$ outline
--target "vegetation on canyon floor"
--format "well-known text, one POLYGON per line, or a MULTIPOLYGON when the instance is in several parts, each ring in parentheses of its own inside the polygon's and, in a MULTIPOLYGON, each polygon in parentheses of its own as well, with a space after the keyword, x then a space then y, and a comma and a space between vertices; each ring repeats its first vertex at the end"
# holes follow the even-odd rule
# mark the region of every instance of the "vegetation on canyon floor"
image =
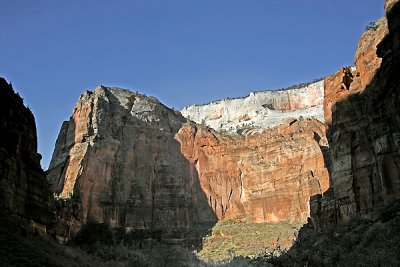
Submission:
POLYGON ((400 256, 398 252, 398 245, 400 242, 400 200, 385 207, 380 211, 366 218, 353 217, 348 224, 339 225, 335 228, 330 228, 320 231, 315 231, 310 224, 303 226, 292 248, 278 257, 267 253, 267 254, 252 261, 253 264, 271 263, 274 266, 310 266, 369 266, 400 266, 400 256))
POLYGON ((276 257, 288 249, 293 243, 301 224, 285 222, 273 223, 249 223, 230 221, 219 221, 212 229, 209 235, 203 238, 202 248, 198 251, 190 249, 181 242, 175 243, 173 239, 158 240, 154 238, 138 238, 128 234, 115 240, 115 234, 104 224, 90 224, 82 229, 75 239, 70 243, 71 247, 84 252, 107 264, 115 266, 255 266, 260 264, 264 266, 269 263, 265 261, 258 261, 254 259, 263 259, 268 255, 276 257))
POLYGON ((94 238, 82 239, 86 234, 80 235, 76 242, 67 246, 60 245, 50 238, 43 238, 28 227, 29 223, 20 219, 2 215, 0 225, 0 252, 0 266, 156 266, 310 266, 400 266, 400 256, 397 249, 400 241, 400 201, 383 208, 380 212, 369 218, 354 217, 348 224, 316 232, 310 224, 303 226, 292 246, 287 252, 281 238, 278 243, 276 237, 293 232, 295 225, 289 223, 269 224, 250 224, 227 221, 220 222, 214 226, 211 234, 204 239, 204 248, 196 254, 187 248, 177 245, 162 243, 156 240, 144 240, 140 246, 139 242, 128 244, 123 242, 115 243, 110 240, 111 234, 107 228, 100 226, 90 228, 90 235, 94 234, 94 238), (275 246, 271 247, 266 244, 266 240, 275 241, 275 246))
POLYGON ((284 250, 290 248, 302 224, 297 222, 295 223, 286 222, 272 223, 249 223, 229 221, 220 221, 214 226, 210 235, 204 238, 202 250, 198 252, 199 258, 210 263, 221 264, 229 261, 236 257, 240 257, 252 259, 268 253, 276 252, 279 250, 284 250))

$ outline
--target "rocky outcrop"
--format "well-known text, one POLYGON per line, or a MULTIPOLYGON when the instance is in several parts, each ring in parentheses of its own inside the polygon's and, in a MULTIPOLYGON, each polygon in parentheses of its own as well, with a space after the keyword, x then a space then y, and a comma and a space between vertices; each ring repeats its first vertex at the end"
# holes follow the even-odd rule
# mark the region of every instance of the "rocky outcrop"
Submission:
POLYGON ((326 147, 325 129, 322 123, 313 119, 288 120, 285 124, 256 134, 244 135, 227 135, 188 121, 177 112, 167 108, 155 99, 118 88, 97 87, 93 92, 86 92, 80 98, 74 109, 71 119, 62 126, 47 176, 54 192, 62 199, 60 217, 59 236, 68 236, 78 231, 82 224, 89 222, 107 223, 113 228, 123 228, 127 233, 132 229, 184 229, 203 223, 214 223, 217 218, 256 222, 293 220, 304 221, 309 215, 308 197, 325 191, 330 183, 322 152, 326 147))
POLYGON ((311 119, 298 120, 294 119, 278 127, 271 129, 266 129, 261 133, 244 136, 235 136, 225 135, 200 125, 192 124, 185 124, 177 134, 177 139, 181 144, 182 152, 188 160, 196 169, 199 174, 200 184, 210 205, 219 219, 231 219, 252 222, 303 221, 309 216, 308 198, 316 193, 325 191, 329 185, 328 175, 321 149, 325 149, 326 143, 324 125, 319 121, 311 119))
POLYGON ((355 67, 345 67, 341 69, 334 74, 325 78, 324 83, 324 115, 326 124, 331 124, 332 120, 332 107, 334 107, 336 103, 345 99, 350 95, 364 91, 366 87, 371 81, 381 64, 382 59, 377 56, 377 46, 388 33, 387 21, 386 18, 381 18, 362 35, 358 44, 354 60, 355 64, 355 67))
POLYGON ((35 221, 40 224, 46 224, 51 222, 52 216, 50 205, 50 191, 43 171, 40 165, 41 156, 37 152, 37 142, 36 127, 34 117, 32 113, 28 108, 24 106, 22 98, 18 94, 14 92, 11 85, 7 83, 5 79, 0 78, 0 206, 10 214, 35 221))
POLYGON ((191 120, 199 124, 204 124, 218 131, 222 130, 231 133, 255 132, 260 132, 265 128, 274 127, 284 123, 287 119, 304 117, 305 118, 315 118, 323 122, 324 81, 319 81, 300 88, 283 90, 269 91, 252 92, 249 96, 241 98, 225 99, 219 101, 215 101, 204 105, 194 105, 186 107, 182 110, 182 115, 191 120))
POLYGON ((114 228, 120 228, 128 232, 132 229, 187 229, 203 223, 213 223, 217 220, 209 206, 205 195, 201 189, 195 167, 181 155, 180 145, 174 136, 186 120, 178 113, 164 106, 156 99, 121 89, 98 86, 93 92, 85 92, 80 98, 73 111, 73 115, 68 122, 64 122, 58 138, 47 176, 53 190, 62 199, 70 199, 60 204, 64 210, 60 214, 65 225, 59 227, 59 235, 71 235, 87 222, 105 223, 114 228))
POLYGON ((383 19, 379 20, 374 27, 364 34, 361 38, 355 58, 356 69, 345 69, 326 79, 325 84, 325 113, 326 119, 330 124, 328 132, 328 138, 331 151, 332 170, 330 170, 332 181, 332 190, 323 197, 317 196, 312 199, 312 215, 318 226, 334 225, 349 221, 352 216, 364 216, 400 197, 400 110, 399 77, 395 71, 400 62, 400 46, 399 42, 400 24, 398 14, 400 10, 399 1, 386 1, 387 22, 383 19))

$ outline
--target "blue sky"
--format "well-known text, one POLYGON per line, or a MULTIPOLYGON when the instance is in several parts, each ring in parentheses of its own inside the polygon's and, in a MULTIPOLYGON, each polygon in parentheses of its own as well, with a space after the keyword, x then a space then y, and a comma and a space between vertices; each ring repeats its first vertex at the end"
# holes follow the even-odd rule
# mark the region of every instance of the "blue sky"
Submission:
POLYGON ((13 83, 14 87, 24 98, 36 117, 39 141, 39 152, 43 155, 42 166, 47 168, 62 121, 68 120, 73 108, 81 93, 94 88, 98 85, 118 86, 155 96, 168 106, 180 109, 187 105, 228 97, 243 96, 254 90, 283 88, 296 83, 308 81, 334 73, 338 68, 352 64, 357 43, 368 22, 376 20, 383 15, 383 0, 196 0, 133 0, 129 1, 107 0, 64 1, 58 0, 0 0, 0 75, 13 83))

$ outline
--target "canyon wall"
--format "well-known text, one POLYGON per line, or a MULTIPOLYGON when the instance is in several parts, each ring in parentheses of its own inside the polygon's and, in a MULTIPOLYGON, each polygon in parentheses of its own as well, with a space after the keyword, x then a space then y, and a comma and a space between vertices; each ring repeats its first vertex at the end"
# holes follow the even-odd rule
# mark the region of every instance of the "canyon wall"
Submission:
POLYGON ((400 10, 399 1, 386 1, 386 17, 376 22, 374 27, 363 34, 358 45, 355 60, 355 68, 345 68, 325 79, 325 118, 328 123, 328 137, 332 166, 330 170, 332 182, 332 188, 322 196, 314 196, 311 201, 312 216, 318 227, 326 227, 349 221, 353 216, 365 216, 400 197, 400 108, 399 77, 396 70, 400 60, 399 51, 399 42, 400 22, 398 14, 400 10))
POLYGON ((244 136, 225 135, 201 125, 187 124, 182 127, 178 133, 177 138, 181 144, 183 154, 196 168, 199 175, 200 183, 210 205, 219 219, 229 219, 252 222, 305 221, 309 215, 308 198, 318 192, 324 192, 329 187, 329 179, 322 152, 326 148, 325 129, 322 123, 313 119, 294 120, 271 129, 266 129, 261 133, 244 136))
POLYGON ((28 108, 24 106, 22 98, 18 94, 14 92, 12 86, 7 83, 5 79, 0 78, 0 205, 2 210, 14 215, 44 224, 50 223, 52 219, 50 195, 51 196, 44 172, 41 168, 40 163, 41 155, 37 153, 37 142, 36 127, 34 117, 32 113, 28 108))
POLYGON ((236 133, 261 132, 262 129, 277 126, 283 123, 288 119, 304 117, 305 118, 314 118, 324 122, 323 104, 324 100, 324 81, 322 80, 297 89, 288 89, 284 90, 252 92, 249 96, 241 98, 225 99, 202 105, 194 105, 186 107, 182 110, 182 115, 191 120, 199 124, 204 124, 218 131, 222 130, 231 133, 236 133))
POLYGON ((57 235, 68 236, 79 230, 82 224, 89 222, 105 223, 114 228, 120 228, 128 232, 132 229, 185 229, 204 223, 214 223, 217 219, 209 207, 206 197, 200 187, 197 173, 192 165, 181 155, 179 142, 173 138, 186 120, 178 113, 164 106, 156 99, 121 89, 98 86, 92 93, 88 91, 82 94, 74 109, 70 120, 63 123, 47 175, 53 191, 57 193, 59 198, 69 201, 61 201, 60 224, 57 235))
POLYGON ((323 153, 327 148, 324 124, 314 119, 290 119, 280 126, 263 130, 259 133, 243 135, 230 135, 221 133, 207 127, 189 122, 178 112, 169 109, 153 98, 117 88, 98 87, 92 92, 86 92, 80 98, 69 121, 63 123, 47 175, 53 190, 61 200, 60 224, 58 235, 67 236, 77 231, 87 222, 106 223, 114 228, 133 229, 181 229, 204 223, 214 223, 218 219, 232 219, 251 222, 271 222, 288 220, 305 221, 309 214, 309 196, 324 192, 330 184, 323 153))

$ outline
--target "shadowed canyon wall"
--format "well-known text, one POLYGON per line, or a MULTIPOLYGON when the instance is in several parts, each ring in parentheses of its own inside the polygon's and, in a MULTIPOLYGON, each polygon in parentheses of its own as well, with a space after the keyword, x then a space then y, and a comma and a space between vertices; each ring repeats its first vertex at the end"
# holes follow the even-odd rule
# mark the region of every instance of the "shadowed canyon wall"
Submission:
POLYGON ((52 221, 51 204, 50 198, 51 194, 46 179, 45 174, 40 165, 41 155, 37 153, 37 142, 36 127, 34 117, 32 113, 28 108, 24 106, 22 98, 12 90, 12 86, 7 83, 5 79, 0 78, 0 204, 2 209, 5 209, 9 213, 41 223, 47 224, 52 221))
POLYGON ((400 61, 399 53, 400 49, 399 39, 400 25, 399 15, 400 7, 398 1, 386 1, 386 17, 378 21, 373 28, 363 34, 360 40, 355 57, 355 68, 345 68, 325 80, 325 118, 328 123, 328 137, 331 154, 332 167, 330 171, 332 180, 332 189, 322 196, 315 196, 311 201, 312 216, 318 227, 326 227, 349 221, 351 217, 367 215, 371 212, 400 197, 400 108, 399 77, 396 71, 400 61))

